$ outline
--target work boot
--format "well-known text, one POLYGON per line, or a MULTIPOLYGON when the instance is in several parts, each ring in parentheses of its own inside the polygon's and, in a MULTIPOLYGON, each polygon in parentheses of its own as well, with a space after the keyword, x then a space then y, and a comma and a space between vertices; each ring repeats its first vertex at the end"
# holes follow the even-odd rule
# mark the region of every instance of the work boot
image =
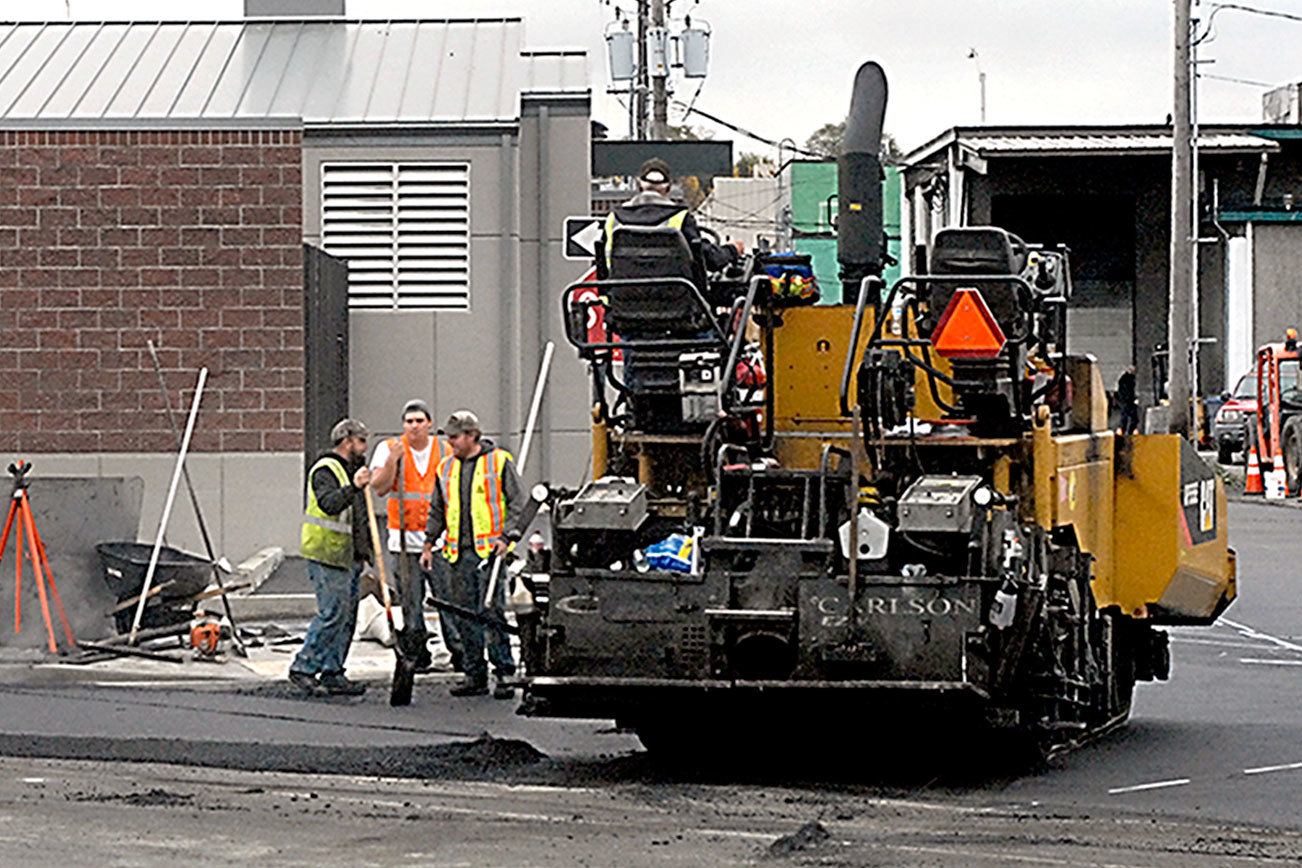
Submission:
POLYGON ((509 700, 514 698, 515 694, 515 688, 499 680, 495 686, 492 694, 494 699, 503 700, 509 700))
POLYGON ((361 696, 367 691, 366 685, 349 679, 342 673, 322 674, 320 684, 329 695, 361 696))
POLYGON ((467 680, 461 682, 449 689, 450 695, 456 697, 465 697, 484 696, 489 693, 487 682, 471 681, 467 680))
POLYGON ((288 677, 289 681, 302 692, 306 695, 311 696, 318 695, 322 689, 315 676, 309 673, 303 672, 290 671, 288 677))

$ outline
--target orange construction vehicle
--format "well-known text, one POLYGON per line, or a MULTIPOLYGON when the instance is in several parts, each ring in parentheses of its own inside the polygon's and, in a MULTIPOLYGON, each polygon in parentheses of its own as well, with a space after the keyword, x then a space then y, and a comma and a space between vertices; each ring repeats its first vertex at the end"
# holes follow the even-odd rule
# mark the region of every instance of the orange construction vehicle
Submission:
POLYGON ((1255 417, 1255 433, 1259 459, 1269 492, 1273 473, 1275 480, 1282 474, 1284 489, 1290 495, 1297 494, 1302 486, 1302 384, 1299 380, 1299 361, 1302 357, 1299 351, 1297 329, 1289 327, 1286 331, 1284 341, 1268 343, 1258 349, 1256 355, 1257 396, 1259 411, 1255 417))

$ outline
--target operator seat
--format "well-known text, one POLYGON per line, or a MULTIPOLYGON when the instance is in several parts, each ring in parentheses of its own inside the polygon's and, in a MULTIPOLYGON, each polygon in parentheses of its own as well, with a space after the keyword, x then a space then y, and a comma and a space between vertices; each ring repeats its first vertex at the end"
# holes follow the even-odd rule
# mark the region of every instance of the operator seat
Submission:
POLYGON ((610 240, 609 276, 613 279, 665 278, 664 282, 604 287, 607 326, 624 341, 634 343, 639 340, 671 340, 692 342, 674 349, 646 348, 624 350, 626 390, 634 428, 645 431, 674 432, 683 430, 680 379, 680 358, 686 353, 716 350, 722 352, 726 346, 714 329, 713 312, 702 307, 698 297, 705 297, 705 280, 699 252, 692 249, 682 232, 671 226, 617 225, 610 240))
POLYGON ((704 295, 705 283, 698 252, 692 250, 682 232, 670 226, 617 225, 610 240, 609 278, 618 279, 668 278, 663 284, 625 285, 608 287, 606 293, 608 300, 607 318, 614 330, 624 338, 689 338, 711 329, 710 322, 688 287, 675 278, 687 281, 704 295))
MULTIPOLYGON (((1027 266, 1027 247, 1021 239, 998 227, 980 226, 943 229, 936 233, 932 246, 930 271, 933 276, 1002 275, 1019 275, 1027 266)), ((1020 319, 1020 310, 1017 285, 1013 283, 993 282, 981 284, 977 287, 995 319, 1006 332, 1015 328, 1020 319)), ((956 289, 964 285, 962 280, 933 282, 929 287, 929 322, 925 325, 932 327, 948 305, 956 289)))

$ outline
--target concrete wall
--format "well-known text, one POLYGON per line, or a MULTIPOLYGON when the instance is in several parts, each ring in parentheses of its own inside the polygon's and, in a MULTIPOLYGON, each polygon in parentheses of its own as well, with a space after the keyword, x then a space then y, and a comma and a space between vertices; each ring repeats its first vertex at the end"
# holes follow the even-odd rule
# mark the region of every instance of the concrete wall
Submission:
POLYGON ((462 161, 470 164, 471 257, 469 311, 356 310, 350 313, 350 411, 383 437, 399 433, 402 404, 415 396, 430 401, 439 423, 454 410, 467 407, 479 414, 487 435, 518 451, 543 344, 550 339, 558 344, 527 476, 569 482, 581 475, 588 453, 586 376, 563 335, 558 300, 565 285, 581 275, 581 267, 562 258, 562 229, 565 216, 587 214, 590 177, 590 114, 587 100, 533 100, 525 96, 520 128, 393 135, 308 135, 303 158, 305 241, 320 245, 320 167, 323 162, 393 160, 462 161))
MULTIPOLYGON (((233 452, 190 455, 186 463, 217 555, 237 563, 264 547, 275 545, 297 552, 305 484, 302 452, 233 452)), ((127 453, 107 454, 48 453, 19 455, 0 451, 4 467, 20 456, 33 462, 32 479, 47 477, 139 477, 145 482, 137 539, 154 542, 175 463, 175 455, 127 453)), ((182 479, 179 486, 167 530, 168 544, 202 556, 204 549, 197 521, 182 479)), ((33 507, 40 527, 41 504, 38 494, 33 493, 33 507)))

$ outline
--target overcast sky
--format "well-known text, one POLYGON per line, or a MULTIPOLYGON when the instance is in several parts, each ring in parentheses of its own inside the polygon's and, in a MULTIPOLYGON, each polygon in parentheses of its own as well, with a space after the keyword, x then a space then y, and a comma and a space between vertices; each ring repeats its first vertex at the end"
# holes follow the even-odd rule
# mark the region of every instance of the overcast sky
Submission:
MULTIPOLYGON (((885 126, 907 150, 952 126, 979 122, 978 66, 967 55, 974 47, 987 77, 987 123, 994 124, 1163 122, 1171 106, 1171 0, 701 0, 673 0, 674 16, 689 13, 713 28, 711 70, 696 103, 701 109, 770 137, 803 140, 822 123, 844 119, 854 69, 865 60, 875 59, 885 67, 891 90, 885 126)), ((347 0, 347 13, 355 18, 506 16, 524 17, 529 48, 586 47, 594 92, 594 115, 620 136, 628 126, 619 102, 605 94, 607 77, 603 31, 618 8, 634 7, 633 0, 347 0)), ((1203 46, 1204 72, 1274 84, 1302 80, 1302 23, 1226 9, 1215 18, 1215 38, 1203 46)), ((0 0, 4 17, 29 19, 178 18, 238 18, 243 0, 0 0)), ((1200 116, 1204 122, 1260 120, 1262 87, 1204 79, 1200 89, 1200 116)), ((1302 15, 1302 0, 1235 0, 1244 5, 1302 15)), ((688 122, 737 141, 737 151, 766 149, 695 118, 688 122)), ((676 95, 690 101, 699 82, 679 80, 676 95)), ((1215 5, 1205 0, 1194 8, 1204 20, 1215 5)))

